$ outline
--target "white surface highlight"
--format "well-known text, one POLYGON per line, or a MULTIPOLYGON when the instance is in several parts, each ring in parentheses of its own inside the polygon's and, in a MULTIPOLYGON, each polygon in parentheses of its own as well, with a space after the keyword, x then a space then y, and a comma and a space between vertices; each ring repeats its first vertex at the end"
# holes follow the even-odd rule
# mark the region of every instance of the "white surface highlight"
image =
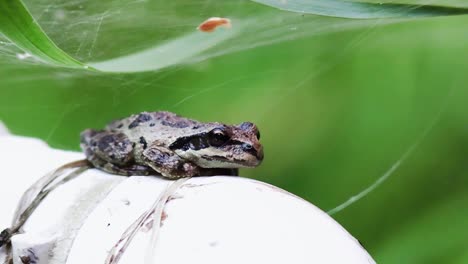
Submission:
POLYGON ((10 134, 10 133, 6 126, 0 121, 0 136, 5 136, 10 134))
MULTIPOLYGON (((124 249, 118 264, 150 263, 166 264, 175 263, 311 263, 332 264, 375 263, 369 255, 352 236, 328 215, 310 203, 276 187, 246 178, 222 176, 191 178, 181 184, 164 204, 159 204, 162 214, 153 209, 155 203, 174 182, 154 176, 138 177, 124 177, 107 174, 95 169, 90 169, 52 192, 37 209, 25 225, 25 233, 11 238, 15 252, 15 263, 19 263, 19 255, 31 248, 39 256, 38 263, 118 263, 108 254, 116 245, 124 249), (122 247, 123 241, 128 241, 128 246, 122 247), (133 239, 128 239, 130 233, 134 234, 133 239), (48 254, 41 253, 46 247, 48 254)), ((9 226, 16 205, 22 193, 40 177, 65 163, 83 158, 82 154, 51 149, 39 140, 9 136, 0 138, 0 160, 4 161, 2 177, 9 188, 0 194, 0 206, 4 209, 0 218, 0 229, 9 226)), ((0 263, 4 256, 0 250, 0 263)))

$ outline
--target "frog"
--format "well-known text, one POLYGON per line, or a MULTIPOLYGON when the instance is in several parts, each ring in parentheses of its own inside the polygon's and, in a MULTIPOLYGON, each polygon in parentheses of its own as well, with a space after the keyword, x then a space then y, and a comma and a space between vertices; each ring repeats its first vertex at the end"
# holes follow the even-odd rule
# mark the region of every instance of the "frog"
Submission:
POLYGON ((243 122, 237 125, 230 125, 218 122, 202 122, 180 116, 174 113, 165 111, 156 112, 143 112, 110 122, 103 130, 87 129, 80 134, 80 145, 89 163, 96 168, 112 174, 128 176, 141 175, 158 175, 170 179, 198 176, 229 175, 238 175, 238 168, 258 167, 261 163, 264 157, 259 130, 253 122, 243 122))
POLYGON ((4 229, 0 234, 0 248, 4 245, 8 245, 7 254, 10 258, 12 253, 8 251, 11 247, 11 237, 19 232, 24 224, 50 190, 63 183, 65 178, 52 187, 48 186, 62 174, 64 170, 74 169, 75 176, 83 171, 94 167, 108 173, 126 176, 147 175, 159 175, 169 179, 176 179, 197 176, 232 175, 238 175, 238 169, 246 167, 256 167, 261 164, 264 157, 262 144, 260 142, 260 133, 256 125, 251 122, 243 122, 237 125, 232 125, 216 122, 201 122, 183 117, 171 112, 163 111, 143 112, 110 122, 102 130, 86 129, 80 134, 80 145, 87 158, 65 164, 56 169, 52 175, 47 175, 49 183, 43 186, 38 195, 21 214, 19 219, 12 227, 4 229))

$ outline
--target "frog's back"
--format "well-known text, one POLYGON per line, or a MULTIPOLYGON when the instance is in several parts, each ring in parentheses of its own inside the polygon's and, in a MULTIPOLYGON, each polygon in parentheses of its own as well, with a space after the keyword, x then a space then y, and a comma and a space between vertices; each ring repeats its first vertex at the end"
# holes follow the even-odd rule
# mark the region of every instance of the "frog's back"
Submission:
POLYGON ((196 133, 200 123, 197 121, 182 117, 170 112, 162 111, 156 112, 143 112, 129 117, 114 121, 105 127, 109 130, 122 132, 128 136, 133 141, 137 140, 143 135, 147 141, 172 141, 172 138, 178 135, 196 133))
POLYGON ((116 120, 107 125, 106 129, 113 130, 133 129, 142 125, 150 125, 150 127, 159 126, 167 126, 176 128, 180 128, 187 127, 197 122, 177 115, 173 113, 164 111, 160 111, 156 112, 144 112, 137 114, 132 115, 128 117, 116 120))

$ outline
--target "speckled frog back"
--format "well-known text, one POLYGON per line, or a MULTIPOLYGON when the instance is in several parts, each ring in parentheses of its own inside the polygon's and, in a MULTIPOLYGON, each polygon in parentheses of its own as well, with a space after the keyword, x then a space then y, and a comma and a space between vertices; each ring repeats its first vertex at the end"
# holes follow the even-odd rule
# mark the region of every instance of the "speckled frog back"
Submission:
POLYGON ((106 128, 113 131, 123 132, 128 136, 131 141, 139 141, 142 134, 146 135, 145 141, 150 142, 159 142, 161 145, 168 146, 179 138, 180 135, 188 136, 202 133, 208 127, 212 127, 217 124, 222 128, 223 124, 214 122, 212 123, 202 123, 194 120, 179 116, 173 113, 164 111, 160 111, 158 112, 143 112, 129 117, 114 121, 107 126, 106 128))

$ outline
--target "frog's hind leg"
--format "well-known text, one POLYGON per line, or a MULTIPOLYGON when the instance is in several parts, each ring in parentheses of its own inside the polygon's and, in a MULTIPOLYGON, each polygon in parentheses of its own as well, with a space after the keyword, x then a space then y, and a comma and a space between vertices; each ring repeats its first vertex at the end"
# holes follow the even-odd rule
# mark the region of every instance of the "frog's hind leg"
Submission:
POLYGON ((109 173, 114 174, 126 176, 133 176, 140 175, 138 176, 154 175, 158 175, 157 171, 156 173, 152 168, 146 166, 133 164, 135 165, 121 166, 119 166, 115 164, 111 163, 99 158, 100 157, 93 157, 91 162, 93 165, 95 167, 109 173))
POLYGON ((103 131, 98 131, 89 129, 81 132, 81 146, 89 162, 95 167, 110 173, 127 176, 134 175, 144 175, 155 174, 154 170, 147 166, 133 164, 133 145, 126 135, 122 133, 102 130, 103 131))
POLYGON ((89 129, 81 132, 81 145, 89 161, 92 163, 94 158, 99 158, 113 164, 122 165, 128 164, 133 158, 133 145, 126 135, 122 133, 102 130, 103 131, 97 131, 89 129))

